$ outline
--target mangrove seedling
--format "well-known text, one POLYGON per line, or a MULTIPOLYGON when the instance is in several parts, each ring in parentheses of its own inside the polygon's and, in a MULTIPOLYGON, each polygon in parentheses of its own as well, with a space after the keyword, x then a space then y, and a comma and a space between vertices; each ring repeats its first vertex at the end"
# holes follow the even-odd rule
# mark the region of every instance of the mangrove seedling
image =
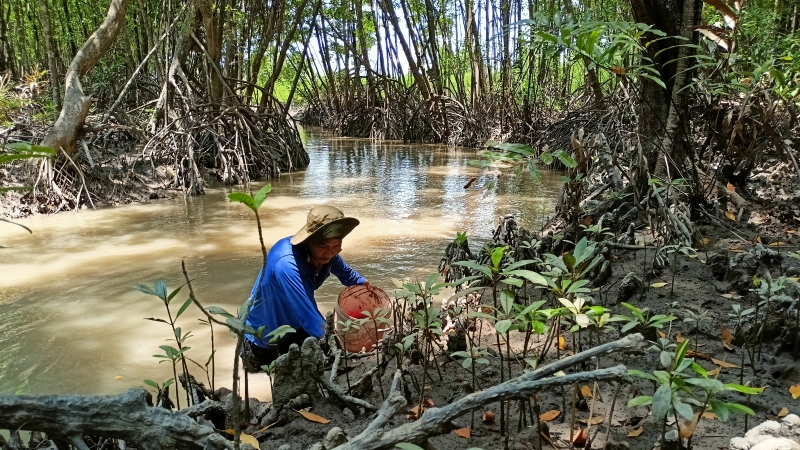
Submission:
POLYGON ((711 322, 711 318, 708 314, 706 310, 701 313, 695 313, 691 310, 687 310, 688 316, 684 318, 684 323, 693 323, 695 327, 695 352, 699 352, 699 336, 700 328, 702 323, 711 322))
MULTIPOLYGON (((485 357, 489 355, 487 352, 476 347, 471 347, 468 352, 466 351, 462 351, 454 352, 451 356, 458 358, 464 358, 461 364, 463 368, 471 372, 472 380, 472 391, 477 392, 476 364, 481 364, 485 365, 489 364, 489 360, 485 357)), ((470 428, 474 430, 474 420, 475 416, 473 410, 471 418, 471 423, 470 428)))
MULTIPOLYGON (((147 320, 164 323, 171 327, 177 348, 169 352, 165 349, 166 354, 157 356, 170 359, 174 356, 181 362, 182 368, 186 378, 186 384, 187 406, 191 406, 190 393, 189 372, 186 362, 182 356, 185 350, 183 350, 180 329, 175 326, 178 319, 192 303, 192 299, 187 299, 179 309, 173 318, 170 308, 170 303, 180 292, 183 286, 180 286, 171 292, 167 293, 167 286, 163 279, 158 279, 153 288, 142 284, 134 285, 134 289, 146 294, 158 297, 164 305, 168 316, 168 320, 152 317, 144 319, 147 320)), ((180 409, 180 399, 176 392, 177 409, 180 409)), ((175 373, 175 380, 179 379, 175 373)), ((163 349, 166 346, 159 346, 163 349)))
POLYGON ((666 324, 671 322, 677 318, 673 315, 668 315, 660 314, 649 316, 649 308, 639 308, 628 303, 620 302, 624 307, 631 311, 633 317, 627 316, 620 316, 629 322, 621 328, 621 333, 625 333, 635 328, 641 330, 642 334, 651 341, 655 341, 656 329, 661 329, 666 324))

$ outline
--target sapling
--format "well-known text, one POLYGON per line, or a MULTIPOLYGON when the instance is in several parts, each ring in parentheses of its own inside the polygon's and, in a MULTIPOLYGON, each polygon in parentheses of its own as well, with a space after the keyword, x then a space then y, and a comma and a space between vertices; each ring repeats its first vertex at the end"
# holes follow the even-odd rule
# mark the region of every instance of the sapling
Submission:
POLYGON ((349 377, 348 356, 347 346, 348 342, 346 337, 349 332, 355 330, 359 330, 360 326, 358 322, 351 319, 347 319, 338 321, 340 328, 339 336, 344 344, 342 346, 344 354, 343 359, 345 363, 345 367, 346 381, 348 389, 348 393, 351 389, 351 386, 349 377))
MULTIPOLYGON (((180 286, 171 292, 167 293, 167 284, 161 279, 156 281, 154 288, 141 284, 134 286, 135 289, 143 293, 157 297, 161 300, 165 307, 168 315, 168 320, 152 317, 145 319, 151 321, 164 323, 169 325, 172 330, 173 338, 176 342, 177 348, 166 346, 159 346, 165 351, 165 355, 153 355, 158 358, 165 358, 173 361, 173 370, 176 381, 178 379, 175 364, 180 361, 183 371, 186 376, 186 384, 187 406, 191 406, 190 393, 191 387, 188 368, 182 353, 189 349, 184 349, 182 344, 184 340, 190 336, 189 332, 184 336, 181 335, 180 328, 175 326, 178 319, 186 310, 191 303, 191 299, 187 299, 178 310, 174 318, 170 309, 170 303, 180 292, 183 286, 180 286)), ((177 408, 180 409, 180 399, 176 392, 177 408)))
MULTIPOLYGON (((470 371, 472 378, 472 391, 477 392, 476 364, 489 364, 489 360, 485 358, 489 354, 485 351, 473 346, 469 350, 469 352, 465 351, 459 351, 452 354, 453 357, 465 358, 462 362, 462 367, 470 371)), ((471 423, 470 428, 474 430, 474 424, 475 414, 473 410, 471 418, 471 423)))
POLYGON ((711 318, 705 310, 701 313, 696 313, 688 309, 687 311, 688 316, 684 318, 684 323, 694 323, 695 327, 695 352, 699 352, 699 336, 700 328, 702 323, 711 322, 711 318))

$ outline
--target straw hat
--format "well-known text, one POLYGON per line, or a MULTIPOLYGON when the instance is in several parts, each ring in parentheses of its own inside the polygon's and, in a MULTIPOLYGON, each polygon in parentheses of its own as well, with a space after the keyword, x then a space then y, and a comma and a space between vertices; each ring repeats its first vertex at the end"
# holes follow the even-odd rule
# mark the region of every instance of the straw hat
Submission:
POLYGON ((341 239, 351 232, 359 223, 357 219, 349 217, 345 217, 341 210, 329 205, 321 205, 313 208, 309 211, 306 225, 302 228, 292 237, 290 241, 292 245, 297 245, 304 242, 313 235, 327 239, 334 238, 341 239))

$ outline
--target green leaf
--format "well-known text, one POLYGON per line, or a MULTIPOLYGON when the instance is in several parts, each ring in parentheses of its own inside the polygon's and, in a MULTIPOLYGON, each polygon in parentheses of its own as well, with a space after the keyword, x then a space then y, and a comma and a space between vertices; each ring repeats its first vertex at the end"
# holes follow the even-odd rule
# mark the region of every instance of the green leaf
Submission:
POLYGON ((542 163, 547 165, 552 164, 553 160, 553 156, 549 153, 543 151, 539 157, 539 159, 542 163))
POLYGON ((233 316, 223 308, 215 306, 211 306, 207 308, 206 307, 207 312, 214 315, 221 315, 223 316, 232 318, 233 316))
POLYGON ((485 276, 489 278, 492 276, 491 271, 488 267, 482 266, 473 261, 459 261, 452 264, 457 265, 465 267, 477 271, 481 273, 485 276))
POLYGON ((575 266, 576 262, 576 259, 572 254, 568 253, 564 253, 566 254, 562 255, 562 259, 564 263, 568 270, 572 270, 575 266))
POLYGON ((462 361, 462 367, 466 369, 468 369, 472 366, 473 360, 473 358, 469 357, 468 357, 462 361))
POLYGON ((249 194, 241 192, 233 192, 228 195, 228 198, 233 202, 237 202, 241 203, 245 205, 255 212, 257 212, 257 209, 255 205, 255 200, 249 194))
POLYGON ((184 303, 178 311, 175 317, 176 321, 183 313, 192 303, 192 298, 188 298, 184 303))
POLYGON ((750 408, 746 406, 740 404, 734 403, 726 403, 727 408, 731 411, 752 416, 755 416, 755 412, 750 408))
POLYGON ((531 283, 544 286, 548 286, 547 280, 540 274, 529 270, 520 269, 518 270, 513 270, 504 272, 504 275, 508 276, 519 277, 523 278, 531 283))
POLYGON ((146 379, 142 381, 147 385, 152 387, 158 390, 159 388, 158 384, 155 382, 149 379, 146 379))
POLYGON ((508 247, 502 247, 496 247, 492 252, 491 256, 492 268, 498 269, 501 261, 508 247))
POLYGON ((441 276, 437 273, 432 273, 426 278, 425 287, 426 291, 430 290, 431 288, 438 279, 441 276))
POLYGON ((256 194, 253 199, 255 208, 254 210, 258 210, 265 200, 267 195, 267 194, 271 192, 271 184, 267 184, 260 189, 256 194))
POLYGON ((683 417, 687 420, 692 420, 694 417, 694 413, 690 405, 683 403, 677 396, 673 400, 673 406, 678 414, 683 417))
POLYGON ((162 280, 164 279, 160 279, 156 281, 155 288, 155 294, 165 302, 167 302, 167 296, 168 298, 166 283, 162 280))
POLYGON ((515 293, 510 289, 503 289, 500 294, 500 299, 501 307, 503 308, 503 312, 508 315, 513 311, 513 306, 515 297, 515 293))
POLYGON ((509 330, 511 328, 512 324, 511 320, 499 320, 495 325, 496 332, 499 334, 506 334, 509 330))
POLYGON ((423 448, 411 443, 400 443, 396 444, 395 448, 399 448, 403 450, 424 450, 423 448))
POLYGON ((134 289, 149 295, 157 296, 156 292, 148 286, 142 284, 138 284, 134 286, 134 289))
POLYGON ((701 366, 700 365, 693 361, 692 360, 691 368, 700 375, 704 378, 708 378, 708 374, 706 370, 701 366))
POLYGON ((720 420, 720 421, 725 422, 728 420, 730 411, 726 403, 712 398, 709 402, 710 406, 711 406, 712 410, 720 420))
POLYGON ((755 388, 738 384, 730 383, 725 385, 726 390, 732 390, 748 395, 754 395, 759 394, 763 392, 764 388, 755 388))
POLYGON ((662 366, 666 369, 670 369, 672 366, 672 355, 668 352, 663 350, 660 354, 660 361, 662 366))
POLYGON ((164 383, 162 387, 165 388, 173 384, 174 384, 175 379, 173 378, 171 378, 164 382, 164 383))
POLYGON ((710 391, 715 392, 721 391, 725 389, 725 385, 720 381, 715 379, 701 378, 690 378, 685 380, 686 383, 696 386, 702 389, 710 391))
POLYGON ((637 396, 629 401, 627 405, 628 408, 632 408, 637 406, 641 406, 650 405, 653 400, 653 396, 637 396))
POLYGON ((574 168, 577 166, 577 162, 564 150, 559 150, 554 152, 554 156, 556 156, 566 167, 570 168, 574 168))
POLYGON ((528 167, 529 175, 532 180, 537 183, 542 181, 542 176, 537 166, 535 159, 530 159, 528 162, 528 167))
POLYGON ((653 397, 652 404, 652 413, 654 418, 659 422, 663 420, 667 415, 670 409, 672 393, 671 387, 667 384, 665 384, 660 386, 653 397))
POLYGON ((631 369, 627 371, 629 375, 635 376, 648 379, 653 381, 658 382, 658 380, 655 376, 645 372, 638 370, 631 369))

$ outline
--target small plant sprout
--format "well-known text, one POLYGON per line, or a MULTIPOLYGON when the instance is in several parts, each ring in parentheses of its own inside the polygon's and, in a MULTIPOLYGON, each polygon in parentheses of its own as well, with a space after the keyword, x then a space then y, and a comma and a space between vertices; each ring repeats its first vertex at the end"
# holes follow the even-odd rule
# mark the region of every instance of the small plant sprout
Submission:
POLYGON ((688 316, 684 318, 684 322, 689 323, 693 323, 695 327, 695 352, 697 352, 699 348, 699 335, 701 324, 711 322, 711 318, 705 310, 701 313, 695 313, 691 310, 687 310, 688 316))
MULTIPOLYGON (((454 352, 451 356, 458 358, 464 358, 461 364, 463 368, 471 372, 472 380, 472 388, 473 392, 477 392, 476 364, 489 365, 489 360, 485 358, 489 353, 476 347, 472 347, 469 351, 462 351, 454 352)), ((473 410, 471 418, 471 423, 470 428, 474 430, 474 420, 475 416, 473 410)))
MULTIPOLYGON (((180 327, 175 326, 178 319, 192 303, 192 299, 187 299, 178 310, 174 317, 170 308, 170 303, 180 292, 183 285, 168 293, 166 283, 160 279, 155 282, 154 288, 141 284, 134 286, 135 289, 143 293, 157 297, 161 300, 164 305, 167 312, 168 320, 152 317, 144 319, 147 320, 164 323, 171 327, 177 348, 166 346, 159 346, 165 351, 165 355, 154 355, 154 357, 160 358, 164 358, 173 362, 173 373, 176 380, 179 380, 175 366, 180 361, 183 371, 186 376, 186 386, 187 406, 191 406, 190 394, 189 371, 185 360, 182 355, 188 348, 183 348, 183 343, 190 335, 190 331, 182 336, 180 327)), ((177 407, 180 409, 180 400, 176 392, 177 407)))
POLYGON ((625 333, 635 328, 641 330, 642 334, 651 341, 655 341, 656 329, 661 329, 666 324, 671 322, 677 318, 673 315, 667 315, 661 314, 650 316, 648 308, 639 308, 628 303, 622 302, 621 304, 626 308, 631 311, 632 317, 628 316, 620 316, 629 322, 621 328, 621 333, 625 333))

